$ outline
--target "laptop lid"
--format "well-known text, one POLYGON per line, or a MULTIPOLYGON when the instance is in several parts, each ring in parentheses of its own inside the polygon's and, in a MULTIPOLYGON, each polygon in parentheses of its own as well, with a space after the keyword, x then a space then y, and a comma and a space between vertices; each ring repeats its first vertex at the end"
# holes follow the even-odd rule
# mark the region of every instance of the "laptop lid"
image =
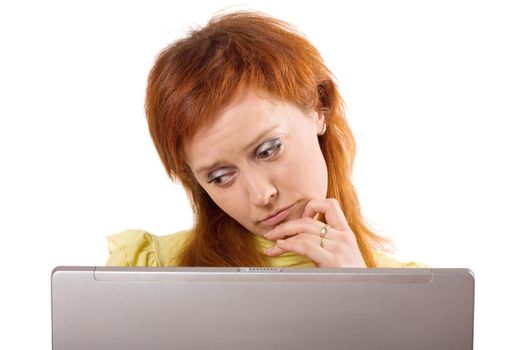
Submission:
POLYGON ((289 350, 330 349, 426 349, 473 349, 474 277, 468 269, 294 269, 272 268, 136 268, 114 267, 56 267, 52 274, 52 338, 54 350, 77 349, 103 350, 128 349, 254 349, 285 349, 289 350))

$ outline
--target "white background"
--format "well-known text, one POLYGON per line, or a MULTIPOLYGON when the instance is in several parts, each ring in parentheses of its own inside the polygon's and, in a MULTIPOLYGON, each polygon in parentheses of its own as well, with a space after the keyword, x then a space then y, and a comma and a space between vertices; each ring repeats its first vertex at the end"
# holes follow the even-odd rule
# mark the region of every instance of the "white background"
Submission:
MULTIPOLYGON (((364 213, 379 233, 393 238, 400 259, 412 259, 441 267, 470 267, 476 275, 475 349, 516 348, 522 341, 523 294, 521 271, 525 204, 524 168, 525 68, 525 11, 519 1, 321 1, 309 2, 249 1, 233 9, 258 9, 294 24, 315 44, 336 76, 348 107, 348 116, 359 146, 354 177, 364 213)), ((191 227, 191 214, 183 191, 167 179, 149 137, 143 110, 145 80, 157 52, 196 24, 203 25, 216 11, 239 4, 226 1, 45 1, 0 2, 0 207, 2 280, 0 349, 51 348, 50 273, 55 265, 104 265, 107 255, 105 236, 129 228, 141 228, 160 235, 191 227)))

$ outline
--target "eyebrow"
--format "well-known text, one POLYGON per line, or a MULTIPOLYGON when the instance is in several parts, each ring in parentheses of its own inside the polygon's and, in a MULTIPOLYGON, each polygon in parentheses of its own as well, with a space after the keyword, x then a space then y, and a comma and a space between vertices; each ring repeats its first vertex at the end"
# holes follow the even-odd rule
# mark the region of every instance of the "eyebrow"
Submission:
MULTIPOLYGON (((260 133, 254 140, 243 147, 242 150, 245 152, 253 147, 261 141, 265 136, 279 127, 279 125, 274 125, 267 128, 260 133)), ((199 174, 203 172, 208 171, 216 167, 221 163, 224 161, 220 160, 217 160, 219 161, 216 161, 212 164, 208 166, 204 166, 200 167, 196 170, 196 173, 199 174)))

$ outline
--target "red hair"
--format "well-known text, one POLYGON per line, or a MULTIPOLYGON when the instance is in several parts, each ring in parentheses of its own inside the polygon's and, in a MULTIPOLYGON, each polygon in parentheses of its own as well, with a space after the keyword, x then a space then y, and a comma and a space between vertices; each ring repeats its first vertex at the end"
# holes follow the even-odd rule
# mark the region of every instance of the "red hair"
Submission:
POLYGON ((372 251, 372 247, 379 247, 386 241, 369 230, 361 215, 357 194, 350 180, 355 152, 355 141, 345 118, 343 102, 331 73, 325 65, 319 53, 308 40, 286 23, 259 13, 238 12, 215 17, 204 27, 193 31, 186 37, 170 45, 159 54, 148 78, 145 108, 151 136, 167 172, 172 179, 180 181, 186 190, 194 211, 195 221, 192 238, 174 264, 185 266, 264 266, 263 256, 256 249, 252 234, 221 210, 198 184, 185 160, 185 143, 202 127, 212 123, 221 109, 243 88, 252 88, 266 91, 281 100, 291 102, 305 108, 311 108, 324 114, 327 125, 326 133, 318 139, 328 168, 328 197, 337 199, 357 240, 359 248, 368 267, 376 267, 372 251))

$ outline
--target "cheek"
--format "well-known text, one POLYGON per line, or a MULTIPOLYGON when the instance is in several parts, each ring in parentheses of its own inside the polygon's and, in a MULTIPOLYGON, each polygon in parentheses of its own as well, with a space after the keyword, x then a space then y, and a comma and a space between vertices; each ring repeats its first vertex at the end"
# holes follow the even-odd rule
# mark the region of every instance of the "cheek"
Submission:
POLYGON ((326 196, 327 182, 327 170, 325 161, 321 151, 318 147, 311 147, 303 146, 295 152, 289 152, 283 160, 282 166, 279 167, 278 173, 276 173, 280 185, 285 187, 288 191, 318 198, 326 196))
POLYGON ((246 208, 246 206, 239 206, 239 193, 236 193, 231 187, 225 191, 219 191, 215 192, 211 191, 208 194, 215 204, 227 214, 238 221, 239 218, 244 216, 243 208, 246 208))

